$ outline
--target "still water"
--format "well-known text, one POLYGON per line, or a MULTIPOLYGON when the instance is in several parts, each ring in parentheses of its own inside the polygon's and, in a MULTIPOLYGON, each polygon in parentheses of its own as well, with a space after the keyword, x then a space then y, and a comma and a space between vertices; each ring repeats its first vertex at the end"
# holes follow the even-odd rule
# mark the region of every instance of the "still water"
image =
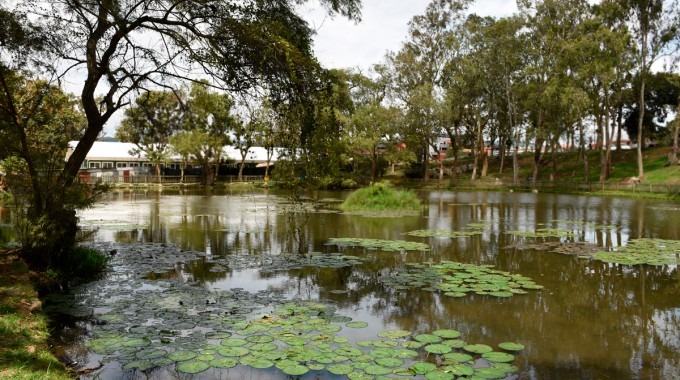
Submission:
MULTIPOLYGON (((143 243, 160 243, 199 253, 177 264, 168 277, 175 277, 213 292, 239 288, 250 294, 267 293, 283 299, 312 300, 335 306, 337 313, 369 324, 369 328, 347 332, 351 341, 370 339, 379 331, 398 329, 419 333, 442 329, 456 329, 466 341, 494 346, 501 342, 518 342, 525 346, 513 362, 520 370, 507 378, 516 379, 680 379, 680 275, 677 266, 625 266, 535 248, 543 242, 588 243, 609 250, 626 245, 629 240, 643 237, 680 240, 680 204, 655 201, 546 194, 436 191, 419 193, 426 207, 416 215, 362 216, 337 212, 337 204, 347 193, 328 192, 293 194, 260 191, 233 193, 178 193, 164 192, 114 192, 105 202, 80 214, 83 225, 96 230, 90 239, 94 243, 109 243, 118 250, 143 243), (544 289, 506 298, 475 295, 454 298, 416 288, 398 290, 384 286, 380 278, 403 270, 408 263, 438 262, 444 260, 492 267, 531 278, 544 289), (262 272, 254 267, 231 265, 224 258, 289 254, 332 253, 339 252, 367 259, 360 264, 336 269, 308 267, 262 272), (429 244, 429 251, 386 251, 328 245, 329 239, 343 237, 414 241, 429 244), (483 225, 481 234, 465 237, 416 237, 405 234, 417 230, 464 230, 471 225, 483 225), (536 238, 509 233, 513 231, 532 232, 546 227, 570 229, 568 238, 536 238)), ((238 367, 226 372, 210 371, 195 375, 178 374, 170 370, 122 371, 121 364, 92 353, 83 346, 96 326, 87 318, 66 322, 57 329, 55 344, 64 355, 77 358, 80 368, 97 368, 85 378, 287 378, 278 370, 248 370, 238 367)), ((94 293, 122 279, 120 272, 91 285, 94 293)), ((337 378, 323 371, 312 371, 302 378, 337 378)), ((153 279, 144 285, 153 293, 153 279)), ((87 285, 77 291, 87 292, 87 285)))

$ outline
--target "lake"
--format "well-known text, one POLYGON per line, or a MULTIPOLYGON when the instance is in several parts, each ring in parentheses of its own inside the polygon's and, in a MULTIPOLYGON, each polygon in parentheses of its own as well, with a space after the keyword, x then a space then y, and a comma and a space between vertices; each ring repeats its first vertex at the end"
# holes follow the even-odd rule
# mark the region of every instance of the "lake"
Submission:
POLYGON ((400 375, 442 379, 469 374, 467 368, 493 368, 474 374, 480 378, 537 379, 680 379, 680 275, 677 265, 624 265, 596 260, 591 256, 598 251, 619 251, 637 239, 680 240, 680 204, 657 201, 532 193, 431 191, 418 193, 424 204, 423 211, 410 214, 346 214, 337 210, 345 192, 313 192, 291 193, 261 190, 237 192, 114 192, 98 206, 80 213, 82 225, 91 232, 88 242, 114 253, 106 278, 70 289, 68 294, 47 297, 46 308, 59 320, 53 343, 58 354, 77 362, 84 378, 220 379, 243 378, 365 378, 400 375), (430 363, 440 369, 431 373, 413 363, 430 363), (518 343, 520 348, 499 349, 502 342, 518 343), (403 331, 410 336, 388 337, 387 331, 403 331), (483 357, 487 345, 500 355, 483 357), (282 371, 284 361, 294 361, 297 366, 282 371), (473 356, 459 362, 453 354, 473 356), (375 358, 402 358, 400 363, 375 358), (339 366, 362 361, 358 367, 339 366), (309 371, 300 375, 300 365, 309 371))

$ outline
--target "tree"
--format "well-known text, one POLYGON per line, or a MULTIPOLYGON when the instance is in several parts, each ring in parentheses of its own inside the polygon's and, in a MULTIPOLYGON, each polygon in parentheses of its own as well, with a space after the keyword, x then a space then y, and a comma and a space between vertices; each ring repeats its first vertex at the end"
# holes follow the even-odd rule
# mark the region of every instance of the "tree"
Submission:
MULTIPOLYGON (((240 92, 256 88, 265 89, 276 102, 299 101, 318 86, 319 65, 311 54, 311 29, 294 9, 301 1, 219 0, 140 0, 132 2, 109 0, 76 1, 71 0, 55 0, 37 5, 34 1, 18 2, 15 8, 22 10, 36 25, 21 30, 44 31, 44 48, 37 49, 32 39, 23 38, 24 44, 2 42, 2 61, 6 67, 5 51, 19 52, 18 46, 30 46, 22 63, 41 62, 40 72, 45 72, 59 80, 70 79, 71 73, 78 72, 84 76, 80 92, 80 104, 88 123, 74 138, 79 141, 58 175, 54 188, 65 194, 70 192, 88 152, 104 127, 114 114, 127 105, 129 96, 138 90, 159 87, 176 88, 178 82, 205 77, 211 78, 213 85, 227 90, 240 92), (160 42, 150 46, 149 41, 160 42)), ((360 0, 321 0, 331 14, 338 13, 358 21, 360 0)), ((1 19, 19 19, 16 12, 2 10, 1 19)), ((22 23, 17 22, 10 25, 2 23, 2 33, 22 23)), ((45 247, 42 254, 51 255, 50 247, 45 247)), ((75 224, 76 219, 74 214, 69 224, 75 224)), ((63 239, 67 243, 73 240, 71 236, 63 239)), ((54 212, 42 215, 50 219, 54 212)))
POLYGON ((677 0, 610 0, 621 4, 627 18, 630 22, 631 31, 637 44, 637 69, 640 82, 638 96, 637 162, 638 170, 638 178, 644 179, 644 168, 642 152, 644 141, 643 127, 645 118, 645 88, 652 66, 663 57, 674 56, 680 49, 680 4, 677 0))
POLYGON ((75 222, 76 210, 91 205, 99 193, 100 188, 88 188, 78 183, 64 191, 58 188, 58 180, 69 145, 69 141, 79 134, 85 126, 85 119, 79 109, 76 99, 43 81, 30 78, 0 66, 0 157, 6 176, 6 184, 16 203, 15 225, 19 240, 22 244, 24 257, 33 267, 44 268, 61 258, 74 243, 77 226, 75 222), (51 254, 44 256, 44 249, 49 249, 51 254))
POLYGON ((137 148, 130 151, 130 155, 139 155, 142 151, 154 166, 158 182, 160 182, 161 164, 167 159, 169 152, 168 146, 170 137, 179 130, 183 122, 184 114, 181 103, 180 94, 170 91, 150 91, 144 93, 136 99, 136 105, 125 110, 125 118, 116 132, 116 137, 119 141, 134 143, 137 148))
POLYGON ((174 151, 184 157, 191 156, 201 167, 203 179, 203 185, 213 185, 216 179, 224 147, 230 142, 226 132, 233 129, 236 124, 235 120, 230 114, 233 102, 226 94, 219 94, 210 90, 206 83, 194 83, 189 93, 189 97, 186 101, 186 108, 181 131, 170 138, 170 142, 174 147, 174 151))

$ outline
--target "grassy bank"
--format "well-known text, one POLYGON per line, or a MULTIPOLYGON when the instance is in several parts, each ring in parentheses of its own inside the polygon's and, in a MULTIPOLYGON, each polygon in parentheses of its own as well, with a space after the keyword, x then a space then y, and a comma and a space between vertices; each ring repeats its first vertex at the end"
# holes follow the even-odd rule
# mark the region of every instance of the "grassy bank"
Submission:
POLYGON ((28 267, 17 256, 16 251, 0 249, 0 343, 0 379, 71 379, 75 377, 50 352, 47 344, 48 332, 48 319, 40 313, 40 302, 37 294, 30 280, 28 267))

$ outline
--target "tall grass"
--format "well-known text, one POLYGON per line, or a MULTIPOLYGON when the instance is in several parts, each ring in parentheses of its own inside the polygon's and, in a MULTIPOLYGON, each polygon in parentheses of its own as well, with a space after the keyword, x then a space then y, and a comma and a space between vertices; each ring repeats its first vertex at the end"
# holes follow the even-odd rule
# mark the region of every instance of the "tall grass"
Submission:
POLYGON ((416 210, 421 208, 421 202, 415 193, 410 191, 396 190, 389 185, 384 183, 376 183, 365 188, 359 189, 350 194, 340 207, 345 211, 365 211, 370 210, 374 211, 389 210, 416 210))
POLYGON ((96 278, 103 273, 110 257, 104 253, 94 248, 85 246, 75 246, 61 256, 54 264, 54 270, 58 272, 62 280, 76 279, 83 280, 88 280, 96 278))

